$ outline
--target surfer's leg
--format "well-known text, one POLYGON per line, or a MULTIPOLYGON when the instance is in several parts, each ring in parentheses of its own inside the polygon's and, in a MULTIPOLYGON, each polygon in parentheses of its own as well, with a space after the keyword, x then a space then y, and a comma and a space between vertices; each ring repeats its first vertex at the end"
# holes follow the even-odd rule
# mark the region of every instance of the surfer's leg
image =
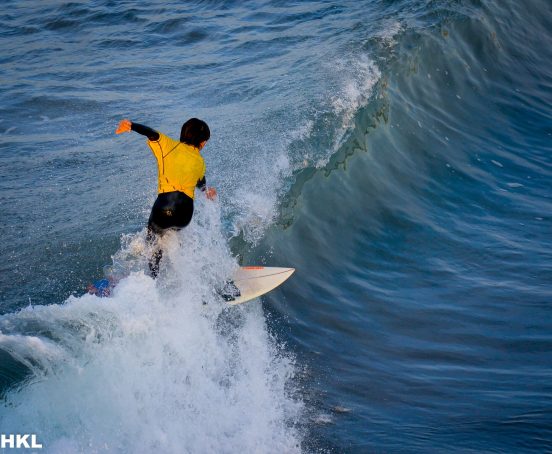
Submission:
POLYGON ((157 248, 152 254, 152 255, 149 260, 148 265, 150 272, 151 278, 156 279, 158 275, 159 271, 160 262, 162 257, 162 250, 161 248, 157 248))
POLYGON ((160 263, 162 256, 162 251, 158 244, 158 241, 166 230, 166 229, 160 226, 164 224, 163 214, 159 196, 152 209, 148 222, 146 240, 152 249, 152 252, 148 261, 148 265, 150 272, 150 276, 154 279, 158 276, 160 263))
POLYGON ((154 247, 153 253, 150 257, 149 262, 150 275, 155 279, 159 272, 159 268, 162 257, 162 249, 156 245, 156 241, 169 229, 178 230, 188 225, 191 220, 193 213, 193 200, 185 194, 180 192, 176 192, 164 193, 159 195, 152 209, 148 223, 147 241, 154 247))
POLYGON ((162 256, 162 250, 156 243, 157 239, 161 237, 162 232, 156 232, 151 222, 149 222, 147 232, 146 239, 153 249, 153 251, 148 261, 148 265, 150 272, 150 276, 154 279, 156 278, 159 272, 159 267, 162 256))

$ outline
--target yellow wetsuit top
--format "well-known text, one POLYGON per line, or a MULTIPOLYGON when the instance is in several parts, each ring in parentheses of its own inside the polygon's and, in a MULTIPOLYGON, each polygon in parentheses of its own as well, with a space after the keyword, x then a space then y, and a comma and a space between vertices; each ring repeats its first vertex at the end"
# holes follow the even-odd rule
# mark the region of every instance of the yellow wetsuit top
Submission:
POLYGON ((196 185, 205 175, 205 165, 204 160, 200 153, 198 148, 173 139, 159 132, 159 139, 156 141, 148 140, 148 145, 152 151, 158 163, 158 194, 168 192, 179 191, 184 193, 193 199, 196 185))

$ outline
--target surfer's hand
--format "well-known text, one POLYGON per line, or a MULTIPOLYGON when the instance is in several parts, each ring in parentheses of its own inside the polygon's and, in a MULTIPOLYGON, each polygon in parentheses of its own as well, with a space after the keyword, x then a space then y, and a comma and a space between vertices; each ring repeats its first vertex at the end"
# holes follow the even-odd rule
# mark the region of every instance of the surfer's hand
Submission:
POLYGON ((131 131, 131 127, 132 125, 131 121, 127 119, 123 119, 119 124, 119 125, 116 131, 116 134, 119 134, 129 132, 131 131))
POLYGON ((216 198, 217 194, 217 192, 215 188, 214 187, 210 187, 205 190, 206 197, 210 200, 214 200, 216 198))

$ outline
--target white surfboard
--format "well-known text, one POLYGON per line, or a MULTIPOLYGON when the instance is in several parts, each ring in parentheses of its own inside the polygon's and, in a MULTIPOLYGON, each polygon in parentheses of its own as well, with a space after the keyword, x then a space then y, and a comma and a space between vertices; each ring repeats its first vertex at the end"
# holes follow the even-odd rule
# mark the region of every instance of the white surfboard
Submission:
POLYGON ((295 268, 253 266, 240 267, 235 273, 229 286, 234 287, 233 291, 225 292, 224 297, 229 304, 234 305, 241 304, 251 300, 267 293, 280 285, 290 277, 294 272, 295 268))

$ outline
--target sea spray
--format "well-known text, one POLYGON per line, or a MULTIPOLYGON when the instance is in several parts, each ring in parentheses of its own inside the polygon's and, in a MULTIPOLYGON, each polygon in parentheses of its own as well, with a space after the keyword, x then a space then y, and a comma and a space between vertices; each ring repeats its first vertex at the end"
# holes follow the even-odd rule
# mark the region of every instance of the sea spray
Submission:
POLYGON ((288 386, 294 374, 293 359, 281 350, 268 330, 258 301, 239 308, 229 308, 213 290, 236 265, 228 250, 219 227, 219 207, 200 203, 194 221, 186 230, 168 235, 163 240, 165 253, 161 277, 155 282, 141 270, 132 270, 129 276, 121 280, 108 299, 88 295, 70 298, 63 304, 27 308, 2 318, 0 345, 24 360, 32 372, 28 380, 7 394, 0 418, 2 431, 38 434, 46 452, 58 453, 93 452, 266 452, 270 450, 293 452, 299 450, 300 434, 293 426, 301 412, 301 404, 288 395, 288 386))

